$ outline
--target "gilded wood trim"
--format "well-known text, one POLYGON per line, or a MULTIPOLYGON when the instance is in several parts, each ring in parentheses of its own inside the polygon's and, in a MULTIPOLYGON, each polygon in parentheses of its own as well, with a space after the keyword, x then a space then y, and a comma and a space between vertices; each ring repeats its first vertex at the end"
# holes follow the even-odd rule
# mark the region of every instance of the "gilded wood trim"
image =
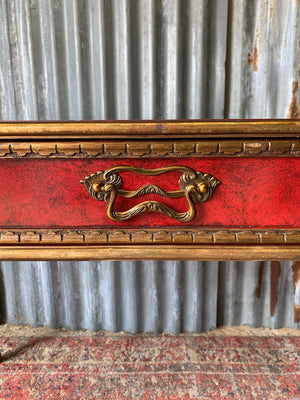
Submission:
POLYGON ((39 138, 43 137, 50 138, 125 138, 165 138, 169 136, 182 138, 186 137, 200 136, 204 138, 225 136, 230 137, 262 136, 266 135, 270 137, 286 137, 287 135, 299 137, 300 127, 300 120, 204 120, 168 121, 162 120, 160 121, 104 121, 74 122, 70 121, 48 122, 0 122, 0 138, 4 139, 7 138, 39 138))
POLYGON ((214 246, 204 245, 181 245, 177 246, 171 245, 141 245, 129 246, 123 245, 99 246, 88 246, 84 248, 76 246, 0 246, 0 259, 3 260, 219 260, 217 261, 227 260, 300 260, 300 246, 278 246, 274 245, 268 246, 255 246, 218 245, 214 246))
POLYGON ((296 156, 300 155, 300 140, 295 139, 283 140, 277 139, 267 140, 210 140, 160 141, 156 143, 145 141, 122 142, 119 141, 110 143, 102 141, 81 141, 69 142, 63 141, 52 142, 48 141, 28 142, 0 142, 0 158, 13 158, 17 157, 26 158, 84 158, 91 157, 95 158, 108 157, 136 158, 151 157, 195 157, 199 156, 203 157, 210 156, 218 157, 231 156, 276 156, 281 155, 296 156))
POLYGON ((160 229, 126 229, 72 230, 55 229, 51 230, 33 229, 32 230, 20 229, 0 230, 0 245, 13 244, 38 244, 79 244, 83 245, 88 244, 101 244, 105 245, 116 244, 126 244, 130 245, 141 244, 208 244, 215 245, 224 244, 228 245, 232 244, 241 245, 246 244, 250 245, 289 244, 300 244, 300 230, 256 230, 230 229, 217 230, 207 229, 203 230, 195 229, 162 228, 160 229))

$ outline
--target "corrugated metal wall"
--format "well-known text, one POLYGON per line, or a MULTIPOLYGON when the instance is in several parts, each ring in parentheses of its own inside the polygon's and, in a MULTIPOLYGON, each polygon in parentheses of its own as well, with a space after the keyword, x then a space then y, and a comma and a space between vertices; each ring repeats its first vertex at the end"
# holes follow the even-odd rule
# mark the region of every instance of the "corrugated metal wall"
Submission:
MULTIPOLYGON (((295 0, 128 0, 0 0, 0 120, 68 119, 191 118, 299 118, 299 24, 300 2, 295 0)), ((204 331, 223 324, 280 327, 296 327, 300 322, 300 263, 240 262, 152 262, 0 262, 0 313, 4 322, 99 330, 141 332, 161 332, 204 331)))

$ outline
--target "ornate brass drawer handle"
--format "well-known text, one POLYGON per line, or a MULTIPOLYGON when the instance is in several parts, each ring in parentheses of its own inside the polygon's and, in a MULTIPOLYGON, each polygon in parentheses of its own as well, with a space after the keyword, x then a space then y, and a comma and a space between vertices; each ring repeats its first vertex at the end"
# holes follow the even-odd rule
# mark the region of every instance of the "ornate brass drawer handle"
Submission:
POLYGON ((197 172, 190 168, 185 166, 171 166, 153 169, 146 169, 123 165, 118 165, 110 168, 104 171, 100 171, 91 175, 80 181, 86 188, 89 194, 96 200, 101 200, 107 203, 106 213, 109 218, 114 221, 122 221, 144 212, 149 211, 154 211, 165 215, 182 222, 190 222, 196 215, 195 203, 199 202, 203 202, 210 198, 216 187, 220 182, 215 178, 207 173, 197 172), (174 171, 183 172, 179 180, 181 190, 171 191, 166 191, 155 185, 145 185, 136 190, 130 191, 121 189, 122 185, 122 180, 118 172, 127 171, 147 176, 154 176, 174 171), (188 211, 184 212, 178 212, 163 204, 157 201, 145 201, 133 207, 126 211, 120 212, 114 210, 113 207, 117 195, 127 198, 131 198, 144 195, 147 194, 155 194, 169 198, 177 198, 185 196, 189 207, 188 211))

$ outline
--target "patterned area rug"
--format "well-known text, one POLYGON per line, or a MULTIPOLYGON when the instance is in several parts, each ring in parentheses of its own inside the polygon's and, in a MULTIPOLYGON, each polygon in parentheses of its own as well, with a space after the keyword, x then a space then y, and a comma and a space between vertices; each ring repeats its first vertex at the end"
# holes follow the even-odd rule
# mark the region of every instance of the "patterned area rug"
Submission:
POLYGON ((300 337, 206 337, 194 335, 175 336, 171 335, 136 336, 113 335, 96 337, 0 338, 0 349, 3 357, 0 366, 0 399, 117 399, 173 399, 300 399, 300 337))

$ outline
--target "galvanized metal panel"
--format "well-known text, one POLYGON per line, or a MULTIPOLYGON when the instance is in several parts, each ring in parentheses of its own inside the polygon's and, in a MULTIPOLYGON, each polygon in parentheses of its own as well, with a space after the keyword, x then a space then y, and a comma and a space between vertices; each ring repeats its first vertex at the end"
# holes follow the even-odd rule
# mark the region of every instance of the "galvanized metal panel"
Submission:
POLYGON ((266 326, 276 328, 283 327, 298 327, 299 321, 295 308, 299 307, 299 282, 293 279, 293 270, 290 261, 271 266, 270 262, 165 262, 132 262, 2 262, 0 270, 1 282, 2 320, 17 324, 30 323, 35 326, 46 325, 53 327, 67 327, 73 329, 80 329, 139 332, 201 332, 223 325, 236 325, 249 324, 255 327, 266 326))
POLYGON ((233 0, 231 6, 229 16, 229 33, 227 66, 226 117, 231 118, 299 118, 299 72, 300 68, 299 57, 299 34, 300 30, 299 17, 300 6, 298 0, 268 0, 255 0, 251 1, 233 0))
MULTIPOLYGON (((4 120, 56 119, 199 118, 252 118, 299 117, 299 21, 300 3, 296 0, 234 0, 230 1, 206 0, 56 0, 52 1, 30 0, 0 0, 0 118, 4 120)), ((150 262, 0 262, 0 314, 3 322, 99 330, 141 332, 202 332, 223 324, 280 327, 300 327, 300 264, 259 262, 150 262)))

